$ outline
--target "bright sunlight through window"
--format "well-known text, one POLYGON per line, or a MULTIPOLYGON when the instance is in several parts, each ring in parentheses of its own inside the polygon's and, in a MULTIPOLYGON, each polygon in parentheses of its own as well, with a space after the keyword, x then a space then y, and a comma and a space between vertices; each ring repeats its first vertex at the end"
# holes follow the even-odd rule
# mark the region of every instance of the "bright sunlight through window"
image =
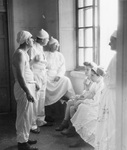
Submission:
POLYGON ((113 32, 113 31, 117 29, 118 17, 118 0, 100 0, 100 64, 106 68, 107 68, 108 65, 114 53, 115 52, 110 51, 110 48, 109 43, 110 37, 113 32))

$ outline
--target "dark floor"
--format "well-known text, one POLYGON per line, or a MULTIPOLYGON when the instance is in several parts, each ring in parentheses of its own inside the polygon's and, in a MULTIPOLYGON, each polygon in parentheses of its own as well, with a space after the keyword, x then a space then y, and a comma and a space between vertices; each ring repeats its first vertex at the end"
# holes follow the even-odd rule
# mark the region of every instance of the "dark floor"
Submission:
MULTIPOLYGON (((38 143, 34 146, 36 146, 40 149, 38 150, 72 150, 70 149, 79 150, 93 150, 93 148, 86 144, 83 145, 76 148, 69 148, 69 144, 74 142, 76 139, 76 137, 70 138, 68 138, 60 134, 60 132, 56 132, 55 129, 56 125, 57 127, 59 123, 57 120, 52 127, 41 127, 41 133, 39 134, 35 134, 31 133, 30 136, 30 137, 38 140, 38 143)), ((4 114, 2 115, 0 115, 0 150, 17 150, 16 136, 15 132, 15 115, 13 114, 8 114, 10 115, 4 114)))

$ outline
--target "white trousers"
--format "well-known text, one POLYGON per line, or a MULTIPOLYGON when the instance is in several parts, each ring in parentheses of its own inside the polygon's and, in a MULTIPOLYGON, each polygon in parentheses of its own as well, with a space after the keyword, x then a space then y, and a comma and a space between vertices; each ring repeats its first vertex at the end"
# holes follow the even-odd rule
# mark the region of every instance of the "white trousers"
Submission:
MULTIPOLYGON (((33 104, 32 102, 28 102, 28 100, 27 100, 25 92, 23 91, 18 82, 16 82, 14 86, 14 92, 15 98, 17 102, 17 113, 16 124, 17 138, 17 142, 22 143, 27 142, 29 138, 29 135, 32 124, 33 110, 33 104)), ((27 84, 28 87, 33 97, 35 98, 35 84, 27 84)))
POLYGON ((40 87, 40 90, 35 92, 36 101, 33 105, 33 117, 32 128, 33 130, 38 128, 37 127, 37 126, 41 126, 45 124, 46 124, 45 117, 45 95, 47 83, 47 79, 46 72, 34 72, 36 82, 37 82, 40 87))

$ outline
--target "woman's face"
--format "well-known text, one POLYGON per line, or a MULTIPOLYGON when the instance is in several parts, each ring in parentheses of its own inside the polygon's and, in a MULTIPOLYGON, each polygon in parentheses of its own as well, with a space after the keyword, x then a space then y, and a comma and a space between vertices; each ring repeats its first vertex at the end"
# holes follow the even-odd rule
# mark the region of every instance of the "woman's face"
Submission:
POLYGON ((91 67, 89 66, 84 66, 85 68, 85 74, 86 76, 90 76, 91 74, 91 67))
POLYGON ((116 50, 117 43, 117 39, 115 37, 111 36, 109 44, 111 48, 111 50, 116 50))
POLYGON ((27 42, 28 42, 28 44, 31 48, 33 45, 34 39, 31 37, 30 37, 27 42))
POLYGON ((92 71, 91 72, 91 79, 93 82, 97 82, 99 78, 99 76, 92 71))

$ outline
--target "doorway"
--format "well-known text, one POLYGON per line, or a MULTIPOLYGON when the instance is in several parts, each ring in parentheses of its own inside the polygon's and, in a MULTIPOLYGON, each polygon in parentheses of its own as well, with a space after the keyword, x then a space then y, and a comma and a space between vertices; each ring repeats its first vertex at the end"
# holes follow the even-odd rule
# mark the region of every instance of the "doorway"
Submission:
POLYGON ((3 113, 10 112, 10 103, 11 105, 10 100, 11 99, 10 96, 11 92, 10 91, 10 83, 9 76, 10 78, 9 63, 9 54, 8 37, 8 29, 7 12, 7 0, 0 0, 0 113, 3 113))

